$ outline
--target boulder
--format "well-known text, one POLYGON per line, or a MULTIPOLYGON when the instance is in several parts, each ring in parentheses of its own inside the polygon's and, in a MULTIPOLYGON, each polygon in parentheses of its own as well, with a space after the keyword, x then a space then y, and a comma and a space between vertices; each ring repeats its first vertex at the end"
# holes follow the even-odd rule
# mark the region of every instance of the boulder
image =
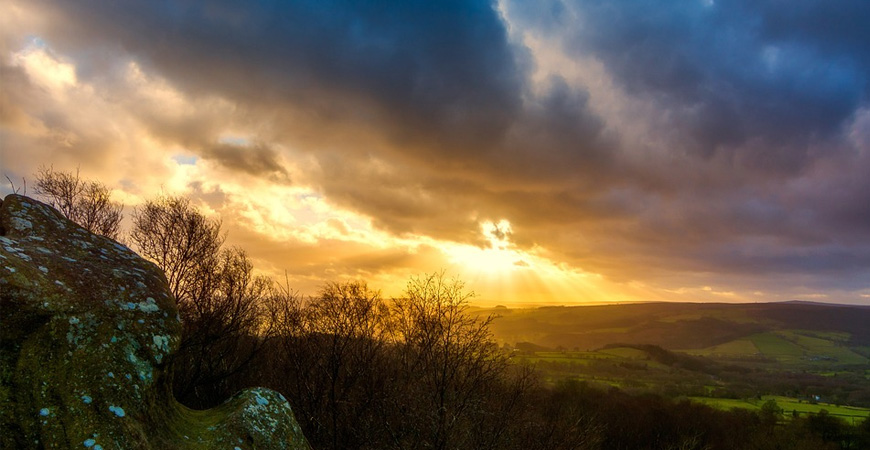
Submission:
POLYGON ((305 449, 309 448, 286 400, 277 392, 262 388, 245 390, 215 409, 202 411, 190 410, 173 399, 168 367, 180 339, 181 323, 163 272, 125 246, 107 238, 92 234, 43 203, 18 195, 8 195, 0 204, 0 399, 0 448, 153 449, 305 449))

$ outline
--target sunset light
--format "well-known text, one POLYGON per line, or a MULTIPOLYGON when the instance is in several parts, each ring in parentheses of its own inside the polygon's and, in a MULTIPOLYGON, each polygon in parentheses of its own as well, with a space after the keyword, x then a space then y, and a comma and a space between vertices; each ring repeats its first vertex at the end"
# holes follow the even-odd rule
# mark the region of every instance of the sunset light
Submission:
POLYGON ((246 249, 258 271, 310 295, 332 280, 366 280, 388 295, 400 295, 411 275, 444 271, 466 280, 480 303, 564 304, 633 301, 769 302, 791 300, 867 304, 870 297, 870 241, 866 225, 870 137, 867 50, 863 27, 811 28, 812 14, 780 17, 773 7, 705 1, 659 6, 642 3, 604 7, 593 2, 546 2, 540 8, 509 0, 379 8, 368 4, 307 7, 303 1, 282 6, 265 4, 160 6, 12 0, 2 5, 2 118, 0 168, 19 190, 43 166, 71 172, 105 183, 128 214, 158 194, 183 195, 227 232, 227 244, 246 249))
POLYGON ((870 450, 870 0, 377 0, 1 0, 0 16, 0 449, 465 450, 870 450))

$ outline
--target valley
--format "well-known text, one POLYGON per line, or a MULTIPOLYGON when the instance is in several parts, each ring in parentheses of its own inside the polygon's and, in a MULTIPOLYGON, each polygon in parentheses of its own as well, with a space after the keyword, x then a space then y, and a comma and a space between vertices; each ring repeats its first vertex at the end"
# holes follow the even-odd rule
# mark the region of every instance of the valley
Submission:
POLYGON ((722 409, 736 408, 758 410, 771 399, 783 418, 825 412, 853 422, 870 416, 870 329, 870 307, 787 302, 767 304, 724 304, 654 303, 515 309, 500 307, 474 310, 475 315, 495 317, 491 327, 495 339, 516 364, 533 365, 546 383, 575 380, 604 389, 617 389, 636 394, 652 393, 675 399, 686 399, 722 409))

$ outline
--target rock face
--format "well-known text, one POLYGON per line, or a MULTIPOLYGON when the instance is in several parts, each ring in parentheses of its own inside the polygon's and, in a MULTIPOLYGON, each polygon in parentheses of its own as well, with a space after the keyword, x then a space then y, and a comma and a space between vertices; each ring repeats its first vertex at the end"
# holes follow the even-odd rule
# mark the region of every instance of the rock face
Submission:
POLYGON ((265 389, 245 390, 219 407, 205 411, 193 411, 177 403, 172 396, 167 364, 178 345, 182 326, 162 271, 127 248, 107 238, 91 234, 46 205, 23 196, 9 195, 0 204, 0 393, 0 448, 153 449, 305 449, 309 448, 286 400, 279 393, 265 389))

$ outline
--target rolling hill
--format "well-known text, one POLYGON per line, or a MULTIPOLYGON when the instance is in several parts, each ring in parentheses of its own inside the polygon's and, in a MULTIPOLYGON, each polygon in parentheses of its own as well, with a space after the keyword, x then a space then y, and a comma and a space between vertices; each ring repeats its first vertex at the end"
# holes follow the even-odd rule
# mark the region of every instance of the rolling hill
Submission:
POLYGON ((866 362, 870 345, 870 311, 868 307, 787 302, 748 304, 670 303, 648 303, 518 309, 498 308, 474 310, 479 315, 496 315, 491 328, 497 340, 504 343, 530 342, 544 347, 585 350, 591 350, 615 343, 650 344, 673 350, 682 350, 704 354, 735 354, 772 353, 783 356, 810 357, 812 353, 833 351, 835 358, 853 362, 866 362), (837 347, 849 352, 836 351, 837 347))

